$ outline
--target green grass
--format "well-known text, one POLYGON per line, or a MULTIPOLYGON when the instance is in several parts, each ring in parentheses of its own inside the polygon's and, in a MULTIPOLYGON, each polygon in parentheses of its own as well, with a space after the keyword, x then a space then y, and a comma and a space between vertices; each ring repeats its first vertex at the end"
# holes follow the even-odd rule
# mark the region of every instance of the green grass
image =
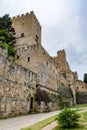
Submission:
POLYGON ((82 113, 81 112, 82 119, 81 124, 83 124, 86 128, 87 130, 87 111, 82 113))
MULTIPOLYGON (((87 104, 80 104, 82 105, 77 105, 72 108, 76 108, 77 110, 81 115, 80 126, 78 128, 70 129, 69 130, 87 130, 87 112, 82 112, 80 113, 81 110, 83 110, 87 109, 86 106, 87 108, 87 104)), ((20 129, 23 130, 40 130, 44 127, 55 121, 55 118, 58 116, 54 116, 52 117, 51 117, 39 122, 26 128, 20 129)), ((59 126, 56 127, 52 130, 65 130, 60 128, 59 127, 59 126)), ((67 130, 69 129, 65 129, 67 130)))
POLYGON ((77 109, 77 111, 83 110, 87 109, 87 104, 79 104, 72 107, 73 108, 77 109))
POLYGON ((24 128, 20 130, 41 130, 42 128, 55 121, 55 118, 58 116, 53 116, 51 117, 46 119, 35 124, 30 126, 31 127, 24 128))
POLYGON ((76 105, 72 108, 82 108, 87 107, 87 104, 79 104, 77 105, 76 105))

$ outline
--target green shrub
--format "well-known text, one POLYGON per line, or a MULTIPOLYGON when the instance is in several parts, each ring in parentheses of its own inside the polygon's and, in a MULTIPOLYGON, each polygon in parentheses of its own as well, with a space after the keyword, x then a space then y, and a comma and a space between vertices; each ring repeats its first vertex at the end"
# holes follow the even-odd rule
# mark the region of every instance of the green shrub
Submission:
POLYGON ((9 44, 8 49, 8 54, 9 56, 13 56, 14 58, 16 51, 13 49, 15 48, 12 48, 9 44))
POLYGON ((4 42, 0 45, 2 48, 3 49, 9 48, 8 47, 8 45, 4 42))
POLYGON ((12 46, 11 48, 11 45, 4 42, 0 45, 3 49, 6 49, 7 47, 8 53, 9 56, 13 56, 14 57, 16 52, 12 46))
POLYGON ((66 109, 66 108, 63 110, 62 111, 58 116, 56 119, 57 120, 60 127, 65 128, 73 128, 78 127, 79 124, 78 124, 80 116, 76 111, 77 110, 66 109))

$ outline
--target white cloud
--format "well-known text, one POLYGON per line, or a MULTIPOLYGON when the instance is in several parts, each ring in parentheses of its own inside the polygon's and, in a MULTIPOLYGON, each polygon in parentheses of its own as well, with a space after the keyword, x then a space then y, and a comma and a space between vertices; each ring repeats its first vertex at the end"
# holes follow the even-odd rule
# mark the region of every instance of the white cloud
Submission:
POLYGON ((87 48, 86 44, 87 40, 86 35, 87 31, 86 22, 87 24, 86 12, 87 12, 86 8, 86 4, 85 0, 24 0, 0 0, 0 14, 1 16, 7 13, 8 13, 12 16, 17 15, 24 13, 29 12, 33 9, 42 26, 42 41, 43 45, 51 55, 55 55, 57 50, 61 49, 65 49, 67 54, 67 57, 70 63, 71 68, 74 68, 74 70, 78 70, 79 76, 79 77, 83 77, 81 75, 87 72, 86 66, 87 62, 87 55, 86 57, 87 48), (85 9, 84 7, 85 5, 85 9))

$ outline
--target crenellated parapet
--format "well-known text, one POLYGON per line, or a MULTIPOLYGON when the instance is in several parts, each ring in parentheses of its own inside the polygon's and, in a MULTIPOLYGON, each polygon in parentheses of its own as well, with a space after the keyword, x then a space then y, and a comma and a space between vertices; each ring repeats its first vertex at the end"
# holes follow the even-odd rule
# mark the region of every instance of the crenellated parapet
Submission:
POLYGON ((34 18, 36 23, 41 27, 41 26, 37 18, 36 17, 36 16, 33 11, 30 11, 30 14, 29 12, 27 13, 15 16, 12 18, 12 21, 16 21, 17 20, 26 18, 26 19, 30 17, 33 17, 34 18))
POLYGON ((40 47, 40 45, 38 44, 35 44, 31 45, 26 45, 28 46, 24 45, 26 46, 21 46, 20 48, 20 46, 16 48, 15 48, 17 52, 17 53, 21 55, 21 53, 25 53, 25 51, 31 51, 31 52, 39 49, 40 47))
POLYGON ((66 55, 65 50, 60 50, 58 51, 57 52, 57 56, 63 59, 66 59, 66 55))

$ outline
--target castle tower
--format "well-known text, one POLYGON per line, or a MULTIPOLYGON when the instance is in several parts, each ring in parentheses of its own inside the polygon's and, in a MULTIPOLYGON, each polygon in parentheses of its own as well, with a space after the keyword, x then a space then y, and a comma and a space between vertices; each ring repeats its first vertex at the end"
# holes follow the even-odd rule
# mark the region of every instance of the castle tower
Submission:
POLYGON ((54 59, 57 65, 58 71, 59 73, 64 74, 66 70, 66 55, 64 50, 61 50, 57 52, 57 55, 54 59))
POLYGON ((17 41, 16 44, 16 48, 23 46, 36 44, 38 44, 36 43, 41 44, 41 26, 38 21, 36 17, 37 16, 35 16, 33 11, 31 11, 29 15, 29 13, 26 13, 24 16, 24 14, 20 16, 14 17, 13 16, 12 23, 13 21, 13 26, 15 29, 17 41))
POLYGON ((75 70, 75 72, 73 72, 75 81, 78 80, 78 74, 75 70))

